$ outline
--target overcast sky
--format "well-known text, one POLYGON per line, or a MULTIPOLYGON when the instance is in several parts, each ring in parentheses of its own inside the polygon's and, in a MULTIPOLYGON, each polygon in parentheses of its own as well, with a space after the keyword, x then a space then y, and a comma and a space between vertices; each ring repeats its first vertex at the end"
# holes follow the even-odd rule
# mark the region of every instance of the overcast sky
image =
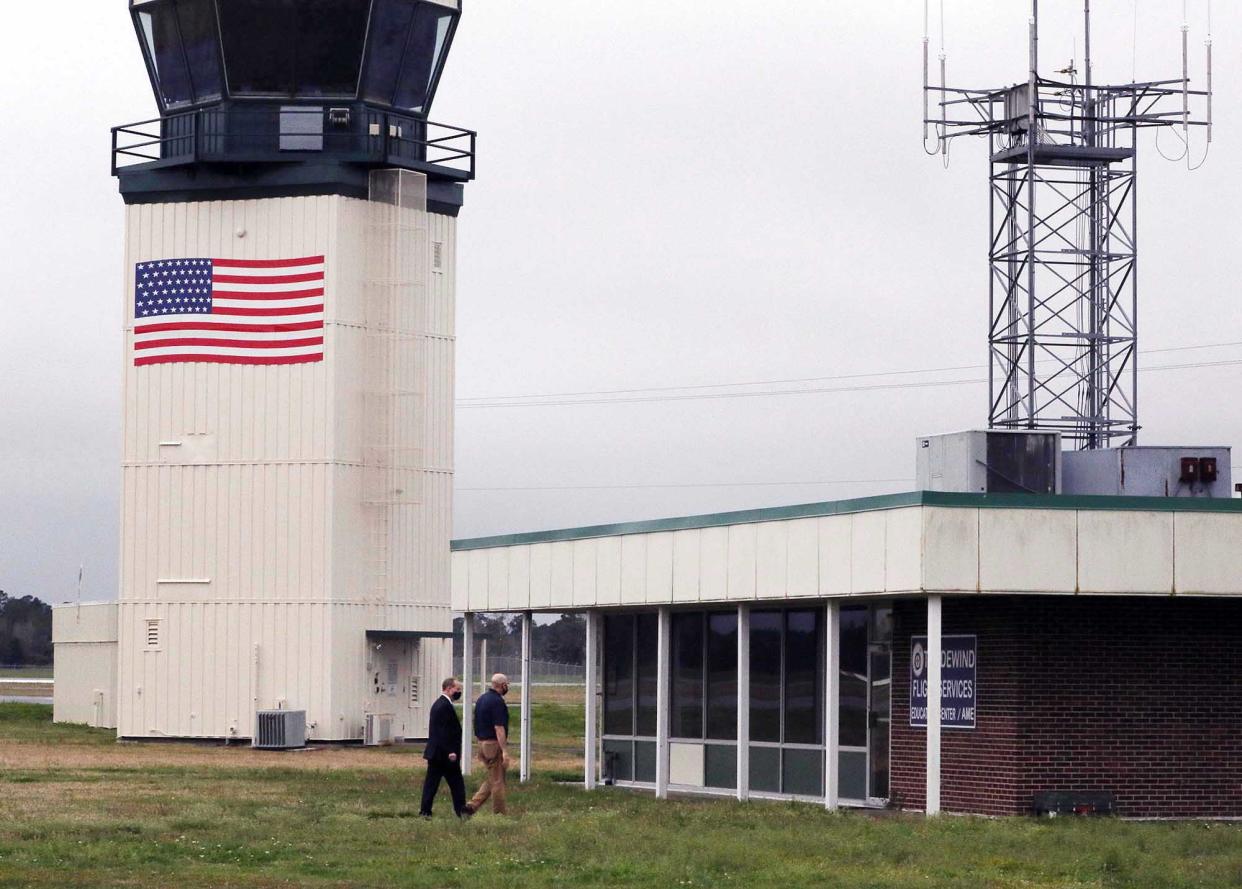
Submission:
MULTIPOLYGON (((769 0, 765 3, 688 0, 469 0, 432 117, 479 130, 479 179, 467 187, 458 254, 458 391, 463 399, 806 379, 978 365, 986 359, 986 165, 983 142, 959 142, 947 171, 919 146, 921 1, 769 0)), ((156 114, 124 1, 75 0, 63 4, 11 5, 0 33, 0 73, 9 98, 0 117, 0 266, 0 590, 60 601, 73 597, 78 564, 85 564, 84 599, 116 596, 122 315, 122 203, 108 174, 108 127, 156 114)), ((987 389, 979 385, 864 389, 937 379, 975 379, 982 369, 623 395, 624 403, 458 409, 456 534, 465 536, 842 498, 912 488, 914 435, 983 424, 987 389), (843 387, 856 391, 650 401, 649 396, 843 387)), ((1239 345, 1149 354, 1144 365, 1217 362, 1216 366, 1145 373, 1140 381, 1144 443, 1235 444, 1242 435, 1241 366, 1242 328, 1235 271, 1240 190, 1238 4, 1216 4, 1217 120, 1212 155, 1197 173, 1159 158, 1148 138, 1140 165, 1142 349, 1226 343, 1239 345)), ((1027 3, 1017 0, 946 0, 950 81, 968 87, 1025 80, 1027 3)), ((1138 47, 1131 0, 1096 3, 1096 80, 1162 79, 1179 74, 1181 0, 1139 0, 1138 47)), ((1044 0, 1041 48, 1046 72, 1063 66, 1081 46, 1079 0, 1044 0)), ((1191 2, 1192 75, 1201 78, 1206 0, 1191 2)))

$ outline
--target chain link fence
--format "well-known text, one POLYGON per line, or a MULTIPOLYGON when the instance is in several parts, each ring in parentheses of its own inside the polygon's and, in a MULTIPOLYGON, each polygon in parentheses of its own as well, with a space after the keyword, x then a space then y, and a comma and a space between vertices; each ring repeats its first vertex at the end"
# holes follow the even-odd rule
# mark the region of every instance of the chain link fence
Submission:
MULTIPOLYGON (((581 687, 585 685, 585 665, 562 663, 531 658, 531 678, 533 686, 576 686, 581 687)), ((485 683, 493 673, 501 672, 507 675, 514 686, 521 686, 521 662, 519 657, 504 655, 484 658, 480 655, 474 657, 472 675, 477 683, 485 683)), ((454 656, 453 668, 455 676, 460 676, 464 673, 462 656, 454 656)))

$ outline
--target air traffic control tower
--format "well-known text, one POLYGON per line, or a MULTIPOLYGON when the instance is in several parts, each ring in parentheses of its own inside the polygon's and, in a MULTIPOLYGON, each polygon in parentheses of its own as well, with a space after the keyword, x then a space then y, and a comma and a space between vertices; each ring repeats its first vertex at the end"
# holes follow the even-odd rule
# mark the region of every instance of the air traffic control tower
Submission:
POLYGON ((414 738, 426 735, 426 713, 450 664, 449 549, 451 511, 455 231, 465 183, 473 178, 475 133, 427 118, 460 15, 459 0, 131 0, 130 12, 159 109, 158 118, 113 129, 112 165, 125 203, 123 488, 114 721, 122 738, 266 738, 276 747, 297 727, 278 713, 302 711, 311 740, 414 738))

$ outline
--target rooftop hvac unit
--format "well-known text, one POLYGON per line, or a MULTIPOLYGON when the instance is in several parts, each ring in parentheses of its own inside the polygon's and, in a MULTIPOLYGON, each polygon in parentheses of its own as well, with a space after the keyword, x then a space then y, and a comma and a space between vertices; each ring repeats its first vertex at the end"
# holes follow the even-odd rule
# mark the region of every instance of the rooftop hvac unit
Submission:
POLYGON ((392 714, 366 714, 363 742, 365 746, 386 746, 394 743, 392 728, 394 718, 392 714))
POLYGON ((1233 493, 1231 474, 1231 449, 1227 447, 1188 447, 1126 446, 1115 448, 1065 452, 1063 456, 1064 475, 1063 492, 1070 494, 1166 497, 1231 498, 1233 493))
POLYGON ((989 429, 921 437, 917 439, 916 475, 918 490, 952 492, 1061 494, 1061 451, 1060 434, 1056 432, 989 429))
POLYGON ((306 714, 304 710, 262 710, 256 712, 256 728, 251 747, 263 749, 284 749, 301 748, 306 746, 306 714))

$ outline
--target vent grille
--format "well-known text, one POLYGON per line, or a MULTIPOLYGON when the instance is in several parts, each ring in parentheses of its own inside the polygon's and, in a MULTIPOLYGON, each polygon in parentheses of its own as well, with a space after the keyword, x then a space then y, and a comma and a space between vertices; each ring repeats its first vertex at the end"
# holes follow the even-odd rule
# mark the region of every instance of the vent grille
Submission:
POLYGON ((306 747, 306 714, 304 710, 268 710, 256 712, 256 728, 252 744, 253 748, 270 749, 284 749, 306 747))
POLYGON ((159 650, 161 647, 161 625, 162 621, 159 619, 150 619, 146 621, 145 638, 145 645, 148 650, 159 650))
POLYGON ((432 244, 432 267, 433 271, 439 272, 443 271, 443 241, 434 241, 432 244))
POLYGON ((409 703, 411 707, 418 707, 420 700, 420 681, 418 675, 414 675, 410 677, 409 690, 409 703))

